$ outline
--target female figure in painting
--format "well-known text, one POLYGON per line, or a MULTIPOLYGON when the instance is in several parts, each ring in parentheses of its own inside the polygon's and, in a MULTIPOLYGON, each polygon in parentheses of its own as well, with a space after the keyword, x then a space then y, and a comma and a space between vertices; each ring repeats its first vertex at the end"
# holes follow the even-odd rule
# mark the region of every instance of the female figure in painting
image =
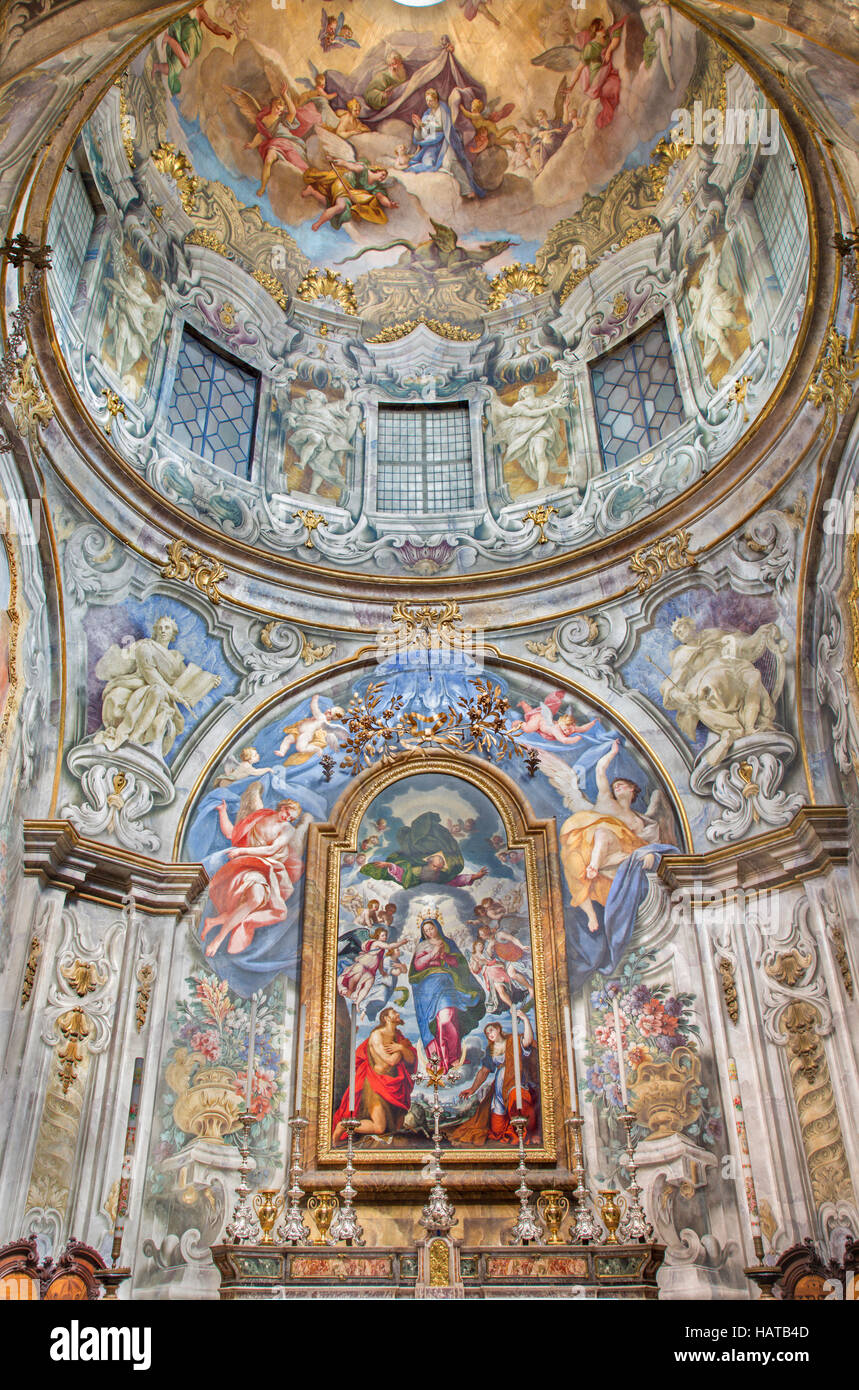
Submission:
POLYGON ((231 824, 225 800, 217 808, 221 830, 231 843, 227 862, 216 871, 209 886, 209 895, 217 913, 206 918, 200 934, 204 941, 215 926, 221 929, 206 948, 206 956, 212 957, 225 939, 229 937, 227 949, 230 954, 241 952, 249 946, 257 929, 280 922, 286 915, 287 901, 303 871, 303 844, 311 817, 294 799, 282 800, 274 810, 263 808, 260 797, 260 783, 254 783, 242 797, 236 822, 231 824))
POLYGON ((434 917, 427 917, 420 923, 420 939, 415 950, 408 974, 421 1037, 428 1059, 445 1073, 455 1067, 461 1056, 462 1040, 484 1016, 485 1008, 482 992, 458 946, 444 934, 440 921, 434 917))
MULTIPOLYGON (((487 1045, 481 1065, 472 1084, 459 1093, 459 1099, 469 1099, 491 1076, 492 1084, 471 1117, 445 1132, 450 1143, 483 1147, 487 1143, 517 1143, 517 1137, 510 1123, 510 1117, 518 1113, 515 1086, 514 1040, 512 1034, 505 1033, 499 1023, 491 1022, 484 1029, 487 1045)), ((529 1018, 514 1008, 510 1012, 517 1030, 521 1017, 523 1025, 519 1048, 521 1078, 522 1112, 526 1119, 526 1142, 536 1142, 538 1091, 534 1078, 534 1034, 529 1018)))
POLYGON ((207 14, 204 3, 200 3, 188 14, 181 17, 168 27, 165 37, 165 62, 153 62, 153 72, 166 74, 171 95, 178 95, 181 90, 181 76, 203 49, 203 25, 214 35, 228 39, 232 37, 231 31, 218 25, 207 14))

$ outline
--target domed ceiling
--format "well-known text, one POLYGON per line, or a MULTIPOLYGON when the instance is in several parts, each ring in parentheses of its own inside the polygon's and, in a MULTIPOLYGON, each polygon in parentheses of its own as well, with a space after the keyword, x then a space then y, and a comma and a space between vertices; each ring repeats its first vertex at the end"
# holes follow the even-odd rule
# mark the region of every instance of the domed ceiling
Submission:
POLYGON ((113 398, 111 446, 162 499, 230 540, 299 565, 408 579, 527 568, 571 555, 650 518, 734 453, 779 386, 802 324, 809 287, 809 241, 802 172, 777 116, 739 63, 661 0, 584 0, 579 9, 558 0, 449 0, 419 9, 389 0, 352 0, 344 12, 259 0, 209 0, 141 49, 84 129, 77 159, 103 206, 74 304, 53 275, 49 289, 58 337, 82 405, 100 421, 113 398), (239 369, 215 447, 201 446, 198 376, 209 368, 200 336, 239 369))

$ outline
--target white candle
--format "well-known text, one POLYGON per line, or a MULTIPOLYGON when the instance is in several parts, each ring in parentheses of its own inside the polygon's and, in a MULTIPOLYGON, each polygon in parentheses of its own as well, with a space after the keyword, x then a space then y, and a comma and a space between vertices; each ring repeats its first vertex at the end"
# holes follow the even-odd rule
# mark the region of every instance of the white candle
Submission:
POLYGON ((256 1014, 257 1010, 257 996, 253 995, 251 999, 249 1018, 249 1031, 245 1107, 249 1112, 251 1104, 255 1053, 256 1014))
POLYGON ((615 1039, 619 1071, 619 1077, 622 1105, 623 1109, 628 1109, 628 1097, 626 1083, 619 1004, 617 996, 613 995, 612 1001, 615 1029, 615 1039))
POLYGON ((300 1116, 303 1090, 303 1073, 306 1027, 306 1004, 301 1007, 299 1022, 298 1044, 294 1088, 294 1114, 300 1116))
POLYGON ((517 1110, 521 1115, 523 1109, 521 1083, 521 1073, 519 1049, 519 1038, 517 1014, 515 1007, 511 1007, 510 1012, 512 1028, 514 1072, 516 1104, 517 1110))
POLYGON ((731 1084, 731 1096, 735 1117, 748 1210, 753 1238, 760 1239, 762 1234, 757 1202, 756 1192, 751 1164, 736 1064, 734 1058, 729 1058, 727 1063, 729 1079, 731 1084))
POLYGON ((356 1062, 355 1058, 357 1025, 357 1006, 353 1001, 351 1012, 350 1045, 349 1090, 349 1116, 355 1116, 355 1102, 356 1062))
POLYGON ((569 1004, 565 1004, 565 1025, 569 1090, 570 1094, 571 1110, 574 1115, 578 1115, 578 1103, 576 1085, 576 1072, 575 1068, 572 1041, 571 1013, 569 1004))

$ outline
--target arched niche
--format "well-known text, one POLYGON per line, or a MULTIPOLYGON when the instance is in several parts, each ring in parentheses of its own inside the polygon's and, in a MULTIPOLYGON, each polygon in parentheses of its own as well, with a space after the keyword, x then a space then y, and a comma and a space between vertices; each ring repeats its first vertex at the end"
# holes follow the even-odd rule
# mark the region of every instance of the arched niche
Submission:
POLYGON ((356 1003, 356 1051, 366 1059, 356 1067, 356 1114, 382 1129, 358 1133, 355 1159, 357 1170, 373 1175, 373 1193, 422 1189, 420 1170, 430 1155, 429 1113, 432 1091, 420 1078, 430 1054, 449 1064, 460 1041, 459 1078, 439 1092, 446 1111, 442 1124, 444 1155, 456 1187, 486 1192, 487 1187, 512 1186, 516 1155, 505 1097, 511 1092, 511 1056, 498 1065, 503 1111, 493 1126, 487 1119, 496 1090, 492 1072, 464 1103, 461 1096, 483 1069, 491 1041, 483 1030, 500 1023, 508 1055, 513 1049, 509 1000, 519 1008, 521 1087, 531 1098, 527 1154, 548 1186, 567 1165, 564 1122, 575 1087, 571 1045, 567 1047, 567 983, 562 893, 554 819, 536 818, 520 788, 497 766, 453 752, 420 757, 401 755, 356 777, 342 793, 327 824, 312 825, 308 839, 301 984, 306 1044, 301 1078, 302 1113, 309 1119, 307 1163, 309 1185, 325 1186, 346 1156, 334 1125, 349 1087, 351 1006, 356 1003), (369 1040, 373 1030, 386 1027, 407 1042, 381 1088, 384 1104, 376 1106, 380 1051, 369 1040), (351 970, 355 932, 367 933, 371 956, 388 949, 368 991, 361 991, 361 965, 351 970), (440 920, 447 962, 423 971, 420 923, 440 920), (448 984, 459 993, 454 1040, 441 1047, 439 1016, 432 1013, 448 984), (474 943, 491 937, 509 969, 506 983, 499 969, 479 969, 474 943), (511 907, 494 931, 479 928, 503 899, 511 907), (380 1016, 395 1007, 399 1026, 380 1016), (534 1038, 527 1057, 526 1016, 534 1038), (471 832, 457 839, 471 817, 471 832))

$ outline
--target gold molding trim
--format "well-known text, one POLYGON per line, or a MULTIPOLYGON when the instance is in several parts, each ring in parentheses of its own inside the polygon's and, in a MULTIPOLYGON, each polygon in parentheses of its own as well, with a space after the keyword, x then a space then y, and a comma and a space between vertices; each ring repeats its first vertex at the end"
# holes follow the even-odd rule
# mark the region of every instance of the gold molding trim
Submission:
POLYGON ((824 411, 824 426, 827 431, 831 431, 838 416, 845 414, 854 395, 850 385, 859 377, 859 355, 848 353, 846 338, 838 333, 834 327, 830 327, 818 360, 816 377, 809 386, 807 393, 812 404, 824 411))
POLYGON ((19 687, 18 653, 21 623, 21 614, 19 606, 17 556, 6 534, 0 534, 0 541, 4 545, 9 572, 10 591, 7 611, 9 624, 8 647, 8 686, 0 726, 0 750, 4 747, 9 729, 18 705, 19 687))
POLYGON ((833 926, 830 931, 830 936, 836 961, 840 972, 845 993, 852 1000, 854 996, 854 987, 853 978, 842 930, 839 926, 833 926))
POLYGON ((190 583, 215 605, 223 598, 218 584, 227 577, 227 571, 220 561, 204 556, 196 550, 187 548, 187 543, 180 538, 174 538, 167 546, 167 561, 160 571, 162 577, 190 583))
POLYGON ((329 268, 321 269, 314 267, 302 279, 295 292, 297 298, 309 303, 324 298, 330 298, 340 305, 345 313, 354 316, 358 315, 358 307, 354 292, 354 283, 329 268))
POLYGON ((286 290, 278 278, 269 272, 258 269, 253 272, 253 279, 263 287, 285 312, 288 307, 288 296, 286 290))
POLYGON ((408 336, 422 325, 426 327, 437 336, 454 341, 478 341, 483 334, 476 332, 472 332, 459 325, 421 315, 417 319, 403 321, 390 325, 374 336, 366 340, 369 344, 382 344, 397 341, 408 336))
POLYGON ((135 1018, 136 1032, 140 1033, 145 1024, 149 1006, 151 991, 155 976, 155 968, 152 964, 143 962, 139 966, 136 973, 138 984, 136 997, 135 1018))
POLYGON ((114 80, 114 85, 118 88, 119 96, 120 130, 129 168, 132 172, 136 169, 134 149, 134 139, 131 128, 131 124, 126 91, 128 69, 126 68, 114 80))

